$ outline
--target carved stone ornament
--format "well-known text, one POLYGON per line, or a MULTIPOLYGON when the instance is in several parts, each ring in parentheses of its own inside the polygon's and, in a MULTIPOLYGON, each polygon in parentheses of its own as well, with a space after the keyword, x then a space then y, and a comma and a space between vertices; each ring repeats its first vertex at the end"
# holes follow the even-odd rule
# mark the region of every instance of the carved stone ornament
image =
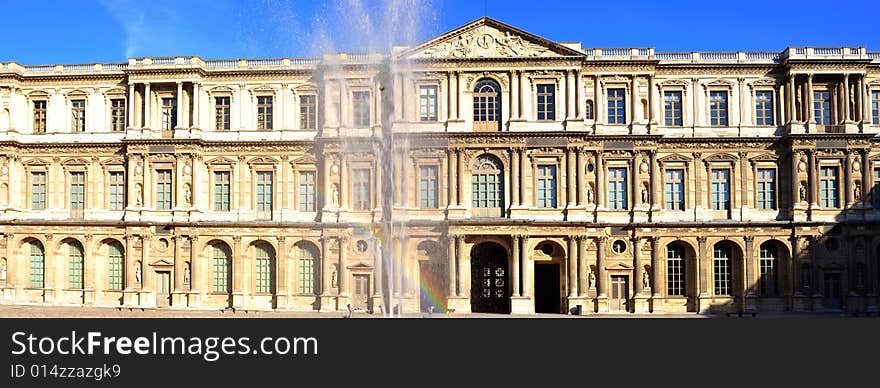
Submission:
POLYGON ((522 37, 509 32, 504 32, 488 26, 481 26, 438 43, 415 55, 415 57, 428 58, 475 58, 498 57, 524 57, 559 56, 546 47, 526 41, 522 37))

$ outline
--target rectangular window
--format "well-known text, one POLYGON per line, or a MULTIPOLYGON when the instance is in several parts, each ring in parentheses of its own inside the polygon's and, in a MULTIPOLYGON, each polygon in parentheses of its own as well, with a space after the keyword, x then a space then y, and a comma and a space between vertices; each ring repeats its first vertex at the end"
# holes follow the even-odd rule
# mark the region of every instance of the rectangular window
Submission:
POLYGON ((231 97, 215 97, 215 129, 219 131, 225 131, 230 130, 231 104, 231 97))
POLYGON ((256 249, 256 293, 270 293, 274 292, 273 271, 273 260, 266 248, 259 246, 256 249))
POLYGON ((539 120, 550 121, 555 120, 555 84, 537 84, 537 119, 539 120))
POLYGON ((68 251, 69 289, 83 289, 83 252, 78 244, 68 244, 68 251))
POLYGON ((712 209, 717 210, 730 210, 730 184, 729 180, 730 176, 730 169, 711 169, 711 195, 712 209))
POLYGON ((760 278, 761 294, 767 296, 777 294, 776 279, 775 250, 763 247, 760 248, 760 258, 759 262, 760 270, 760 278))
POLYGON ((675 245, 667 247, 667 294, 671 296, 685 296, 685 272, 684 259, 685 261, 684 251, 680 246, 675 245))
POLYGON ((231 174, 229 171, 214 171, 214 211, 228 211, 230 210, 231 174))
POLYGON ((353 180, 354 208, 357 210, 369 210, 371 206, 370 171, 369 169, 353 169, 353 180))
POLYGON ((315 256, 310 247, 298 247, 299 254, 299 293, 304 294, 314 294, 315 292, 316 279, 315 256))
POLYGON ((69 176, 70 180, 69 186, 70 208, 73 215, 81 217, 84 208, 85 190, 85 172, 71 172, 69 176))
POLYGON ((111 131, 124 131, 126 127, 126 99, 111 99, 111 131))
POLYGON ((626 124, 625 105, 625 89, 608 89, 608 124, 626 124))
POLYGON ((419 90, 420 94, 420 121, 437 121, 438 119, 437 115, 438 107, 438 94, 436 86, 421 86, 419 90))
POLYGON ((257 195, 257 206, 258 218, 265 219, 271 218, 271 213, 273 209, 273 172, 269 171, 257 171, 257 185, 256 189, 257 195))
POLYGON ((316 180, 316 173, 313 171, 305 171, 299 173, 299 211, 306 212, 312 212, 316 211, 316 194, 315 190, 316 180))
POLYGON ((45 283, 45 255, 42 246, 36 244, 40 243, 32 242, 30 244, 30 288, 43 288, 45 283))
POLYGON ((682 111, 682 92, 676 91, 664 92, 664 110, 665 126, 683 126, 682 111))
POLYGON ((556 195, 557 189, 557 174, 555 165, 539 165, 538 168, 537 184, 538 196, 538 207, 545 208, 555 208, 557 205, 557 199, 556 195))
POLYGON ((758 205, 759 209, 766 210, 776 210, 776 169, 758 169, 757 173, 758 205))
POLYGON ((725 91, 712 91, 710 94, 710 124, 714 126, 728 126, 728 93, 725 91))
POLYGON ((756 103, 756 125, 763 126, 770 126, 774 125, 773 108, 773 91, 758 91, 755 93, 756 103))
POLYGON ((172 170, 157 170, 156 173, 157 178, 156 189, 157 197, 156 203, 157 209, 164 210, 170 210, 172 207, 172 170))
POLYGON ((880 125, 880 91, 872 91, 871 94, 872 119, 872 123, 875 125, 880 125))
POLYGON ((308 129, 315 130, 317 127, 316 95, 304 95, 300 97, 300 129, 308 129))
POLYGON ((33 111, 34 118, 33 129, 34 133, 45 133, 47 126, 47 101, 43 100, 38 101, 34 101, 34 113, 33 111))
POLYGON ((113 171, 109 173, 110 188, 109 186, 110 199, 109 204, 110 210, 123 210, 125 206, 124 177, 124 172, 120 171, 113 171))
POLYGON ((730 252, 728 248, 724 247, 716 247, 714 250, 714 295, 731 295, 730 279, 731 275, 730 268, 730 252))
POLYGON ((46 172, 31 172, 31 181, 32 203, 32 210, 42 210, 46 208, 46 172))
POLYGON ((269 130, 273 129, 273 96, 257 96, 257 130, 269 130))
POLYGON ((838 208, 840 205, 838 191, 839 186, 838 177, 838 168, 834 166, 823 166, 820 170, 820 205, 824 208, 838 208))
POLYGON ((608 171, 609 195, 608 200, 610 209, 627 209, 627 195, 628 191, 627 184, 627 168, 609 168, 608 171))
POLYGON ((370 125, 370 92, 365 91, 352 92, 354 121, 354 125, 360 127, 366 127, 370 125))
POLYGON ((112 290, 122 290, 123 286, 123 253, 118 243, 113 243, 108 246, 109 255, 108 256, 108 287, 112 290))
POLYGON ((665 185, 666 207, 667 210, 684 210, 684 169, 667 169, 665 175, 665 185))
POLYGON ((174 129, 176 125, 177 119, 177 105, 176 98, 162 98, 162 119, 161 123, 163 131, 170 131, 174 129))
POLYGON ((419 171, 420 187, 420 207, 424 209, 433 209, 438 208, 438 166, 421 166, 419 171))
POLYGON ((225 248, 219 244, 213 246, 213 291, 218 292, 225 293, 230 291, 229 282, 229 256, 225 248))
POLYGON ((73 132, 85 132, 85 100, 71 100, 71 120, 72 118, 71 128, 73 132))
POLYGON ((813 93, 814 95, 814 119, 816 124, 823 125, 831 125, 831 96, 829 91, 818 91, 813 93))

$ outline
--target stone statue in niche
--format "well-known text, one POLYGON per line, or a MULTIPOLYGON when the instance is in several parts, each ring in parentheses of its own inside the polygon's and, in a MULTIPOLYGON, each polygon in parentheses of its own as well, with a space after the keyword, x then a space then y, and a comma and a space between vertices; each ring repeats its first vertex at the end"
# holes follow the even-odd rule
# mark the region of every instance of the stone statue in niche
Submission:
POLYGON ((333 288, 337 288, 338 286, 338 276, 336 267, 335 264, 332 268, 331 273, 331 287, 333 288))
POLYGON ((190 272, 191 274, 189 262, 188 264, 187 262, 184 267, 183 279, 183 283, 186 284, 190 284, 190 272))
POLYGON ((807 199, 807 190, 805 182, 801 182, 800 185, 799 189, 799 193, 800 201, 806 201, 807 199))
POLYGON ((588 285, 590 289, 591 289, 595 288, 596 284, 596 277, 593 271, 591 270, 590 269, 588 280, 588 285))
POLYGON ((856 181, 854 184, 853 193, 853 197, 855 201, 861 201, 861 194, 862 190, 861 189, 861 185, 859 181, 856 181))
POLYGON ((339 206, 339 193, 338 188, 336 184, 332 184, 331 204, 333 208, 338 208, 339 206))
POLYGON ((587 190, 587 202, 591 204, 594 203, 594 193, 593 189, 592 184, 589 184, 587 190))
POLYGON ((189 184, 186 184, 184 188, 184 201, 186 205, 190 205, 192 202, 192 193, 189 184))
POLYGON ((6 282, 7 278, 7 265, 5 261, 3 261, 0 265, 0 281, 6 282))
POLYGON ((142 284, 142 273, 140 263, 136 263, 135 272, 135 280, 138 285, 142 284))
POLYGON ((142 189, 140 184, 136 184, 136 191, 135 196, 136 206, 140 206, 139 207, 143 205, 143 194, 142 189))
POLYGON ((648 187, 643 187, 641 193, 642 204, 643 203, 648 203, 649 201, 649 192, 647 188, 648 187))
POLYGON ((650 288, 650 276, 647 271, 644 271, 643 273, 643 277, 642 281, 643 285, 643 288, 650 288))

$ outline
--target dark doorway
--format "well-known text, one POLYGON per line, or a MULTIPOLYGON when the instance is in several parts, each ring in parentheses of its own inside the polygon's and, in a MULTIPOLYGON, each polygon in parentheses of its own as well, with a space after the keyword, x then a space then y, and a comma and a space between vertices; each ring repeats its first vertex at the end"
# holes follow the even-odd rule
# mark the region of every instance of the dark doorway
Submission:
POLYGON ((628 297, 628 276, 619 276, 611 276, 611 292, 610 307, 611 311, 622 312, 628 311, 627 305, 628 297))
POLYGON ((831 309, 839 309, 842 307, 841 296, 841 274, 836 272, 834 273, 824 273, 824 307, 831 309))
POLYGON ((506 314, 510 313, 510 291, 508 277, 508 259, 506 249, 495 243, 483 243, 474 247, 471 254, 471 304, 473 312, 490 313, 501 313, 506 314))
POLYGON ((559 264, 535 264, 535 313, 561 313, 560 300, 560 269, 559 264))

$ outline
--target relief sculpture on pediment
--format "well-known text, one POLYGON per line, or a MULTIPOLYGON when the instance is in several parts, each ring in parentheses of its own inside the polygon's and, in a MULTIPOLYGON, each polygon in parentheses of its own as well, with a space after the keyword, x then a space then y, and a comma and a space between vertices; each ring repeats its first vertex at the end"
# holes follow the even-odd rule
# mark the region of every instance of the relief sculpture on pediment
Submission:
POLYGON ((508 32, 504 32, 484 26, 461 34, 446 41, 437 44, 416 55, 417 57, 440 58, 506 57, 535 57, 549 55, 558 56, 546 47, 526 41, 520 36, 508 32))

